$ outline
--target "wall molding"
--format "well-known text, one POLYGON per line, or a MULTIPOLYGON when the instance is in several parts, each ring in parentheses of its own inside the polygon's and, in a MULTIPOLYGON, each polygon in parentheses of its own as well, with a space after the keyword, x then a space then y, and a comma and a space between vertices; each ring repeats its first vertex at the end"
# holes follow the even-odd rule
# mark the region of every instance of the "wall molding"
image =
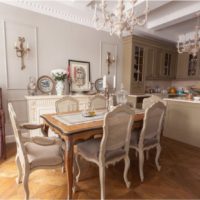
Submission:
MULTIPOLYGON (((6 25, 9 23, 26 27, 33 28, 34 33, 34 38, 35 52, 35 74, 36 80, 38 79, 39 75, 38 57, 38 28, 39 27, 28 24, 20 23, 16 21, 8 20, 3 20, 4 43, 5 51, 5 60, 6 78, 6 89, 9 90, 27 90, 27 88, 25 87, 21 88, 17 88, 13 87, 11 88, 9 84, 9 77, 8 60, 8 55, 7 42, 8 44, 6 32, 7 30, 6 25)), ((14 47, 13 48, 14 50, 14 47)))
POLYGON ((93 28, 94 28, 94 25, 90 17, 82 17, 75 14, 69 9, 66 11, 62 11, 59 9, 54 8, 50 6, 45 5, 41 3, 40 2, 40 1, 19 0, 15 1, 7 1, 6 4, 12 5, 18 7, 33 11, 41 14, 50 16, 67 21, 78 24, 93 28))

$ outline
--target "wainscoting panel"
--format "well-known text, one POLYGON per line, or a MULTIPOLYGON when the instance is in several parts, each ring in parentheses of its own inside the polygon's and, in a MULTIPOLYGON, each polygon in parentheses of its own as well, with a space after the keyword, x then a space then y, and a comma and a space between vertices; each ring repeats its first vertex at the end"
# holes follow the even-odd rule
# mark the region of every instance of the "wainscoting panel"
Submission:
POLYGON ((37 27, 36 27, 29 25, 22 24, 10 21, 5 21, 5 32, 6 52, 6 56, 7 64, 6 62, 7 74, 7 89, 12 90, 25 89, 27 88, 27 84, 30 76, 38 77, 38 68, 37 47, 37 27), (18 40, 18 37, 25 37, 25 45, 23 46, 27 47, 27 43, 29 44, 30 52, 28 52, 28 54, 24 56, 24 61, 26 68, 23 70, 21 70, 21 58, 17 57, 15 48, 14 47, 15 42, 18 40))

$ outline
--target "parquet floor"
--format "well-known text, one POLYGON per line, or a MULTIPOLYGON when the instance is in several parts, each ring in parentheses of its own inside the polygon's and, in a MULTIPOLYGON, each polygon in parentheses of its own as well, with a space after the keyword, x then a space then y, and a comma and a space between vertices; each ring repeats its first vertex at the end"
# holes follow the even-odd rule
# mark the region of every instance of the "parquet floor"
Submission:
MULTIPOLYGON (((160 161, 162 168, 160 172, 157 171, 154 162, 155 151, 151 151, 149 160, 145 161, 144 170, 145 179, 143 183, 140 182, 138 170, 138 161, 133 151, 130 152, 131 160, 131 167, 129 171, 129 179, 132 183, 130 189, 126 189, 123 179, 123 171, 124 163, 120 162, 114 166, 110 166, 106 171, 106 198, 111 199, 200 199, 200 149, 165 138, 162 138, 162 147, 163 147, 160 161)), ((30 199, 63 199, 67 196, 66 183, 66 174, 62 174, 60 169, 56 170, 42 170, 36 171, 31 174, 29 182, 30 190, 30 199)), ((0 199, 4 200, 11 199, 24 199, 24 193, 22 185, 17 185, 15 179, 17 174, 16 167, 14 160, 15 150, 15 145, 13 144, 8 145, 8 157, 6 161, 0 161, 0 199)), ((99 199, 100 195, 100 191, 98 173, 98 167, 83 160, 81 160, 82 171, 81 180, 78 184, 80 189, 74 196, 75 199, 99 199)))

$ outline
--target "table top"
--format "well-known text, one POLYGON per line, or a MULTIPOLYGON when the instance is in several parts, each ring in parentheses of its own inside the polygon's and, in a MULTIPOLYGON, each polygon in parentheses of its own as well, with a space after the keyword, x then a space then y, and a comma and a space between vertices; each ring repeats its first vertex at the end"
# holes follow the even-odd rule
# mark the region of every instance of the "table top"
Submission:
MULTIPOLYGON (((99 129, 103 127, 103 119, 99 119, 98 121, 90 121, 78 124, 75 124, 67 125, 59 120, 58 119, 56 116, 60 116, 65 115, 70 113, 54 113, 52 114, 45 114, 41 115, 41 118, 50 126, 56 129, 61 133, 67 135, 68 135, 82 131, 99 129)), ((144 116, 144 110, 136 109, 135 112, 134 118, 134 122, 143 120, 144 116)), ((71 112, 73 114, 77 112, 71 112)))

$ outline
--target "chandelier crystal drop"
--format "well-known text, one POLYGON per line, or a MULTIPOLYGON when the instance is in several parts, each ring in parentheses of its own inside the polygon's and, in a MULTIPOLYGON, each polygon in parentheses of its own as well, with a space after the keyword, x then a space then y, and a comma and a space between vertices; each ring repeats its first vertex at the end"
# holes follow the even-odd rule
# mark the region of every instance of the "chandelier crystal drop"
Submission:
POLYGON ((148 14, 148 0, 144 0, 145 2, 145 8, 144 12, 139 15, 139 13, 137 13, 135 9, 137 4, 137 0, 118 0, 114 1, 106 0, 102 0, 100 1, 96 0, 95 3, 95 10, 93 20, 95 24, 96 29, 99 30, 106 28, 110 29, 110 35, 115 34, 121 37, 124 31, 125 32, 132 34, 135 26, 138 25, 138 26, 142 26, 146 23, 148 14), (110 12, 108 8, 108 3, 113 4, 117 4, 115 8, 114 12, 110 12))
POLYGON ((188 53, 193 55, 193 57, 195 57, 200 49, 200 13, 197 13, 197 25, 195 27, 195 31, 191 32, 181 35, 179 35, 179 38, 177 44, 178 53, 181 53, 188 52, 188 53))

